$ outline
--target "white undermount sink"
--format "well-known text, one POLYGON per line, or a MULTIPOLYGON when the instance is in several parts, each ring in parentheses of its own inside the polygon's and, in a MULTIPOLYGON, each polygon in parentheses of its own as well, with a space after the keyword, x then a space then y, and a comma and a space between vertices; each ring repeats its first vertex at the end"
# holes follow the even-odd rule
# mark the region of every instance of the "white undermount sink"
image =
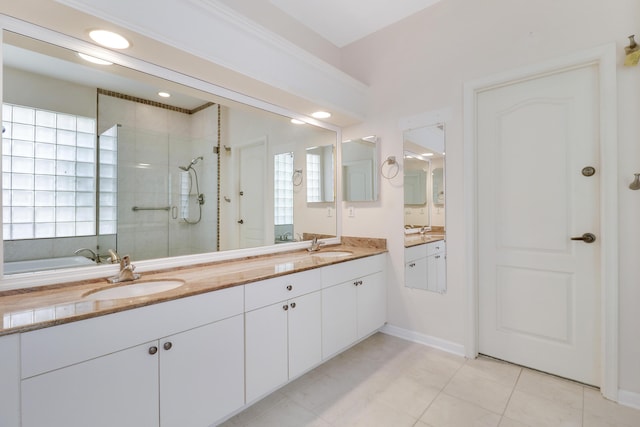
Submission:
POLYGON ((152 280, 120 285, 102 290, 89 293, 83 298, 93 300, 106 300, 130 298, 145 296, 168 291, 179 287, 185 284, 184 280, 172 279, 167 280, 152 280))
POLYGON ((343 257, 352 255, 354 253, 347 251, 324 251, 320 252, 312 252, 311 255, 315 257, 325 258, 338 257, 343 257))

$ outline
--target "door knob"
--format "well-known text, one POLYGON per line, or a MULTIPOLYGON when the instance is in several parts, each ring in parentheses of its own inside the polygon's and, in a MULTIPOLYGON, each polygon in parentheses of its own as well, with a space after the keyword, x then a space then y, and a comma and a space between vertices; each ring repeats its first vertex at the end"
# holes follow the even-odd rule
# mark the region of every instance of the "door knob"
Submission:
POLYGON ((594 234, 590 233, 584 233, 582 236, 578 237, 572 237, 571 240, 582 241, 584 241, 586 243, 592 243, 596 241, 596 237, 594 234))

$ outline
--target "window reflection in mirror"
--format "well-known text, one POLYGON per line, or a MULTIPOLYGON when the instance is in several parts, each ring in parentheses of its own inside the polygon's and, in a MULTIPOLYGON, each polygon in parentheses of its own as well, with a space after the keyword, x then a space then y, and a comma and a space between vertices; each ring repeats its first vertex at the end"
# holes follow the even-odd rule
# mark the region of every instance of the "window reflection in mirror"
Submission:
POLYGON ((445 228, 445 183, 444 179, 445 155, 445 132, 444 123, 404 131, 404 201, 405 233, 427 232, 436 235, 443 235, 445 228))
POLYGON ((307 203, 319 203, 334 202, 335 198, 334 183, 334 147, 331 145, 324 145, 307 148, 306 153, 306 177, 307 203))
POLYGON ((359 139, 354 139, 342 142, 342 171, 343 193, 343 200, 351 202, 370 201, 374 201, 378 199, 378 175, 377 171, 378 161, 377 137, 373 136, 370 136, 359 139))
POLYGON ((315 146, 322 165, 318 179, 322 187, 321 200, 335 210, 333 158, 337 132, 317 126, 292 124, 289 118, 117 65, 99 66, 82 61, 73 51, 5 31, 3 49, 3 229, 5 274, 111 262, 115 253, 130 255, 133 261, 270 245, 315 235, 336 236, 336 217, 307 204, 307 181, 292 186, 294 171, 306 168, 307 149, 315 146), (158 98, 160 89, 171 94, 171 98, 158 98))

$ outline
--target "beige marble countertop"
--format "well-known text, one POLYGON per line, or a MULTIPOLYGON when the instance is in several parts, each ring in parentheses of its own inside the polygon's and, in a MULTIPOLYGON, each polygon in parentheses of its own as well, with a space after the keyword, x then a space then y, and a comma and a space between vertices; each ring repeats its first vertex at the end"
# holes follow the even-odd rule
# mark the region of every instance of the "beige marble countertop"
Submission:
POLYGON ((423 244, 439 241, 445 240, 445 236, 442 234, 431 234, 427 233, 422 235, 419 232, 414 234, 405 234, 404 243, 404 247, 406 248, 423 244))
POLYGON ((122 284, 110 284, 104 278, 33 288, 29 288, 0 292, 0 314, 3 320, 0 326, 0 336, 48 327, 195 295, 333 264, 340 263, 386 252, 386 241, 382 239, 348 238, 343 237, 341 245, 322 246, 319 252, 336 251, 350 251, 351 255, 340 257, 315 257, 305 250, 301 250, 177 268, 169 270, 143 273, 139 280, 122 284), (90 293, 116 286, 124 286, 144 280, 149 280, 176 279, 184 281, 184 285, 169 291, 134 298, 107 300, 92 300, 85 298, 90 293))

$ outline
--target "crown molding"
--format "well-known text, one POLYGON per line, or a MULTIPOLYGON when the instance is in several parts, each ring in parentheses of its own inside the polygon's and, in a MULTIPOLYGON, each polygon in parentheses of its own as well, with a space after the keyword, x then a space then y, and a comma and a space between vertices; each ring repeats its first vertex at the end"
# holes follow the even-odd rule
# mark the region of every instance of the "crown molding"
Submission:
POLYGON ((163 7, 158 7, 154 0, 141 0, 134 2, 127 0, 55 0, 59 3, 133 31, 256 80, 336 111, 363 118, 367 108, 369 91, 368 86, 281 37, 256 24, 232 9, 213 0, 163 0, 163 7))

